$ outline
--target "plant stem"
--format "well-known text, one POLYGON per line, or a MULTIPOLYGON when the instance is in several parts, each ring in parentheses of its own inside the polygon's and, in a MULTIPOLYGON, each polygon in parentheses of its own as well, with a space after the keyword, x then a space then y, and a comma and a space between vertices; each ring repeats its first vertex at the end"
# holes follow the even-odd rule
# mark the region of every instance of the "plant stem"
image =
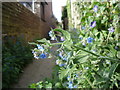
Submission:
POLYGON ((98 57, 98 58, 111 60, 118 61, 120 62, 120 60, 119 59, 115 59, 111 57, 112 58, 101 56, 98 57))
POLYGON ((107 42, 107 44, 110 36, 110 31, 109 33, 106 40, 107 42))
POLYGON ((111 58, 98 55, 94 53, 84 49, 80 47, 76 47, 75 45, 75 47, 80 49, 81 50, 93 55, 101 59, 106 59, 110 60, 119 61, 120 63, 120 60, 119 59, 115 59, 111 57, 111 58))
MULTIPOLYGON (((84 49, 80 47, 79 48, 80 50, 84 51, 93 55, 98 57, 100 56, 94 53, 84 49)), ((77 48, 79 47, 75 47, 77 48)))
POLYGON ((61 42, 57 43, 52 43, 52 45, 61 45, 63 43, 61 42))
POLYGON ((85 78, 92 88, 95 88, 87 77, 85 77, 85 78))
MULTIPOLYGON (((85 78, 92 88, 96 88, 94 86, 89 79, 85 76, 85 78)), ((81 65, 83 71, 85 69, 83 67, 85 66, 81 65)))

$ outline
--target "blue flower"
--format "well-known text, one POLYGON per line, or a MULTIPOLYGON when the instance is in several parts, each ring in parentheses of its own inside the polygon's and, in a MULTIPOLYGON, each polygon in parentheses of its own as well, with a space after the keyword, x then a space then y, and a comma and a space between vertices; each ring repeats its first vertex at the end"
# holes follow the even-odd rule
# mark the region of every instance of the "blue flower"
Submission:
POLYGON ((65 66, 65 64, 59 64, 60 67, 65 66))
POLYGON ((62 59, 63 56, 62 55, 62 52, 60 52, 59 55, 62 59))
POLYGON ((83 68, 86 70, 87 70, 90 68, 88 67, 83 68))
POLYGON ((82 40, 82 37, 80 37, 80 40, 82 40))
POLYGON ((34 54, 35 52, 33 49, 32 53, 34 54))
POLYGON ((113 27, 109 27, 111 28, 108 28, 109 32, 114 32, 114 28, 113 27))
POLYGON ((39 57, 35 55, 34 56, 35 59, 39 59, 39 57))
POLYGON ((64 41, 65 40, 64 37, 61 37, 61 41, 64 41))
POLYGON ((39 55, 39 58, 43 58, 41 59, 46 58, 47 58, 46 54, 43 53, 39 55))
POLYGON ((61 59, 66 61, 69 60, 65 57, 61 56, 61 59))
POLYGON ((53 32, 51 30, 49 33, 49 36, 53 36, 53 32))
POLYGON ((55 37, 51 37, 51 40, 56 40, 56 38, 55 37))
POLYGON ((67 84, 69 84, 68 88, 73 88, 73 82, 71 81, 67 84))
POLYGON ((62 59, 66 61, 69 59, 65 57, 62 59))
POLYGON ((83 30, 86 28, 83 26, 80 28, 83 30))
POLYGON ((75 74, 76 77, 78 77, 78 74, 75 74))
POLYGON ((56 64, 59 65, 61 62, 61 60, 56 60, 56 64))
POLYGON ((49 35, 51 38, 51 40, 56 40, 56 38, 53 31, 51 31, 50 30, 49 35))
POLYGON ((116 48, 114 49, 119 50, 119 47, 117 46, 114 47, 116 48))
POLYGON ((91 22, 91 23, 90 27, 94 28, 96 25, 96 21, 95 21, 91 22))
POLYGON ((73 84, 73 82, 71 81, 69 81, 69 84, 73 84))
POLYGON ((93 9, 95 13, 96 12, 98 11, 98 6, 95 5, 93 9))
POLYGON ((68 75, 67 80, 70 80, 70 76, 69 77, 68 75))
POLYGON ((37 46, 39 50, 44 51, 44 48, 40 45, 38 44, 37 46))
POLYGON ((78 88, 78 86, 76 85, 72 88, 78 88))
POLYGON ((38 54, 37 56, 37 52, 33 52, 33 53, 35 59, 39 59, 38 54))
POLYGON ((83 42, 82 45, 85 46, 87 45, 83 42))
POLYGON ((94 53, 98 52, 95 50, 94 50, 90 50, 94 53))
POLYGON ((73 88, 73 84, 69 84, 68 88, 73 88))
POLYGON ((88 37, 87 39, 87 43, 92 43, 93 40, 95 40, 91 37, 88 37))

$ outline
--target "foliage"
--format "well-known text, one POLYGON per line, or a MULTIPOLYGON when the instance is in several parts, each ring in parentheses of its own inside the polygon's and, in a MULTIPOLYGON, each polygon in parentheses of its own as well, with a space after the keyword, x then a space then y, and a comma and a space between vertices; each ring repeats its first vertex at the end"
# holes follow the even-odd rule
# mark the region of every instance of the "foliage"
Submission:
POLYGON ((61 20, 62 18, 62 20, 67 17, 67 7, 65 5, 63 8, 61 20))
POLYGON ((77 2, 75 3, 74 3, 78 9, 80 15, 79 20, 81 24, 78 26, 81 27, 76 29, 74 28, 68 31, 63 30, 59 29, 55 29, 50 31, 50 35, 53 41, 54 38, 57 42, 58 41, 56 35, 58 35, 54 33, 55 31, 59 32, 59 36, 63 38, 60 42, 54 43, 50 43, 50 41, 45 39, 39 40, 39 44, 46 49, 43 50, 45 51, 40 51, 38 48, 33 50, 33 51, 41 53, 43 53, 47 52, 49 57, 51 53, 50 48, 54 46, 59 45, 59 49, 55 52, 54 56, 56 56, 56 61, 55 72, 54 72, 52 80, 46 80, 45 82, 41 82, 41 81, 35 84, 30 85, 30 88, 46 88, 50 87, 55 88, 120 88, 120 55, 119 57, 120 51, 120 40, 119 19, 119 3, 117 2, 77 2))
POLYGON ((19 74, 21 73, 25 65, 31 62, 33 57, 32 53, 31 55, 30 47, 28 46, 24 46, 20 43, 22 42, 17 41, 14 45, 14 42, 8 40, 7 43, 3 44, 2 57, 2 86, 3 88, 7 88, 11 87, 12 84, 18 81, 19 74))

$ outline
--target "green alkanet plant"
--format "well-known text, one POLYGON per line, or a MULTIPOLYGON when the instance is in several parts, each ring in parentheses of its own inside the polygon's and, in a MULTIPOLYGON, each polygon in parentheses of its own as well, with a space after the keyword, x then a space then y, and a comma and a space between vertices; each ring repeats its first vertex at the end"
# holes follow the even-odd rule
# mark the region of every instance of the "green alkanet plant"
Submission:
POLYGON ((45 81, 45 82, 41 81, 35 84, 31 84, 30 87, 33 88, 120 88, 120 58, 120 40, 119 21, 119 12, 118 14, 119 6, 120 2, 90 2, 92 3, 86 2, 77 2, 73 4, 77 7, 76 11, 80 14, 80 18, 79 16, 78 19, 81 23, 78 28, 72 28, 68 31, 67 31, 60 29, 54 29, 50 31, 50 36, 51 38, 55 38, 57 42, 56 43, 52 43, 48 40, 45 39, 37 40, 38 42, 39 43, 30 43, 35 45, 39 44, 45 48, 44 51, 40 51, 38 48, 33 50, 39 54, 47 52, 48 57, 45 58, 52 58, 50 50, 53 46, 54 47, 58 46, 58 48, 54 54, 53 53, 53 58, 54 56, 56 60, 55 63, 56 63, 55 70, 53 76, 54 77, 50 80, 45 81), (61 39, 60 41, 57 39, 58 35, 61 39), (54 33, 55 32, 59 32, 60 34, 59 35, 54 33))

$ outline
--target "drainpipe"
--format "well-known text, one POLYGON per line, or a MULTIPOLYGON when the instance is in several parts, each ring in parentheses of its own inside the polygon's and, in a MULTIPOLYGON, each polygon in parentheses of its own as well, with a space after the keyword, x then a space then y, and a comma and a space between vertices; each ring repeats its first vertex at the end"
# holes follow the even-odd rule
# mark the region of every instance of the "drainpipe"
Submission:
POLYGON ((32 0, 32 12, 35 13, 34 7, 35 9, 34 5, 35 7, 34 2, 36 1, 32 0))

